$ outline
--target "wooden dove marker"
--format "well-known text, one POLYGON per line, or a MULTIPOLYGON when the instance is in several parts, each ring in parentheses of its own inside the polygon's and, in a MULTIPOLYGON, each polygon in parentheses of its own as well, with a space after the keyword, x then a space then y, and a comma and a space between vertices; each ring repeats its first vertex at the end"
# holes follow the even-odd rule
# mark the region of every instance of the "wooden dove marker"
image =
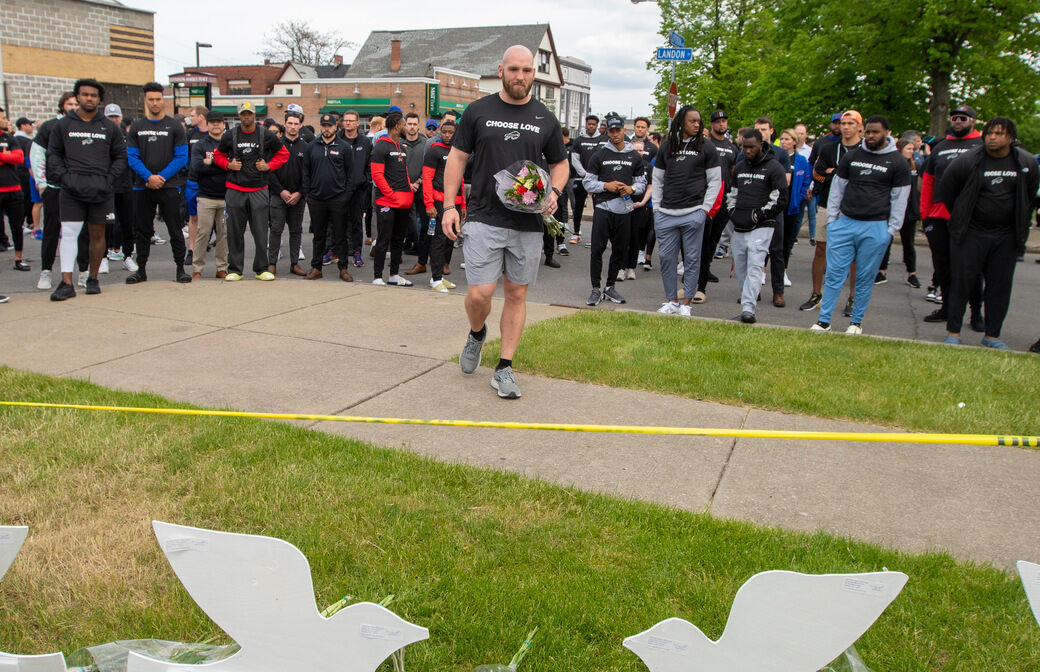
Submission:
MULTIPOLYGON (((62 653, 58 653, 38 655, 17 655, 0 652, 0 672, 66 672, 66 666, 64 657, 62 653)), ((0 580, 4 576, 22 547, 27 536, 29 528, 24 526, 0 526, 0 580)))
POLYGON ((1040 564, 1037 564, 1025 561, 1018 561, 1017 566, 1026 594, 1029 603, 1033 613, 1040 625, 1040 564))
POLYGON ((635 653, 651 672, 815 672, 836 658, 859 638, 876 620, 901 591, 909 577, 899 572, 852 574, 809 575, 786 571, 767 571, 752 576, 737 592, 722 636, 716 641, 709 640, 696 626, 681 618, 670 618, 637 635, 626 638, 622 644, 635 653))
POLYGON ((428 629, 408 623, 381 605, 365 602, 353 604, 327 618, 321 616, 315 603, 309 563, 300 550, 281 539, 213 531, 153 521, 156 537, 174 572, 200 608, 242 647, 240 651, 221 661, 191 666, 153 659, 130 652, 126 672, 208 672, 284 672, 291 669, 312 672, 372 672, 395 651, 411 643, 428 639, 428 629))

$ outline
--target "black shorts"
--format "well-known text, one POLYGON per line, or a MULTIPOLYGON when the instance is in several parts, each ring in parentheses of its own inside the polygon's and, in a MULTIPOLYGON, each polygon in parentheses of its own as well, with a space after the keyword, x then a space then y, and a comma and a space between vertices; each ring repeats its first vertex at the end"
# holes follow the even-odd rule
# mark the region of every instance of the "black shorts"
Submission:
POLYGON ((91 203, 81 201, 67 194, 64 190, 59 190, 59 206, 60 218, 62 222, 84 222, 88 224, 103 225, 115 222, 115 212, 114 195, 109 195, 103 202, 91 203))

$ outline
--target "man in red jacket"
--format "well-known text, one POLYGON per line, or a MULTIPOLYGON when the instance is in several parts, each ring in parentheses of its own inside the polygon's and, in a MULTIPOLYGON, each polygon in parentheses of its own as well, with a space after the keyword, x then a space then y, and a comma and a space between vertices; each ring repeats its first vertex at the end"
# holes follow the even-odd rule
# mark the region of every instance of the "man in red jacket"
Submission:
POLYGON ((374 253, 374 285, 412 286, 411 282, 398 274, 403 251, 403 245, 414 197, 406 160, 406 152, 400 141, 405 129, 404 118, 400 111, 394 110, 387 115, 385 121, 386 135, 380 136, 374 143, 371 158, 371 176, 379 195, 376 200, 378 232, 374 253), (388 247, 390 251, 390 277, 384 282, 382 275, 388 247))
MULTIPOLYGON (((422 191, 426 215, 432 225, 424 228, 421 234, 431 236, 430 255, 432 277, 430 283, 433 291, 446 292, 456 286, 443 276, 445 272, 450 273, 450 264, 453 246, 441 228, 441 221, 444 210, 444 171, 456 128, 455 122, 447 120, 441 126, 439 139, 432 141, 427 148, 424 156, 423 167, 422 191)), ((459 209, 460 218, 464 219, 466 210, 463 181, 454 204, 459 209)))
MULTIPOLYGON (((944 204, 934 199, 944 173, 951 163, 961 155, 983 144, 981 133, 975 129, 976 112, 971 106, 961 105, 952 110, 950 134, 934 147, 924 167, 923 174, 920 210, 923 226, 931 251, 934 271, 933 278, 936 296, 948 296, 951 283, 950 236, 948 226, 950 213, 944 204)), ((981 298, 981 287, 977 287, 972 293, 970 300, 971 310, 971 325, 974 331, 982 331, 984 327, 980 310, 981 298)), ((940 297, 935 301, 944 305, 923 319, 927 322, 945 323, 948 318, 948 310, 940 297)))

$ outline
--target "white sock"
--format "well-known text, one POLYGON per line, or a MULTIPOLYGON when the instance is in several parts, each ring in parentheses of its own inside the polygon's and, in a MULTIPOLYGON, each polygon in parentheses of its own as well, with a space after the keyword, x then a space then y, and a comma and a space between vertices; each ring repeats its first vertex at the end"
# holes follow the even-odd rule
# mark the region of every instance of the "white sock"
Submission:
POLYGON ((78 246, 78 237, 84 225, 83 221, 77 222, 62 222, 61 237, 59 248, 60 258, 60 267, 62 273, 72 273, 75 269, 77 260, 78 246))

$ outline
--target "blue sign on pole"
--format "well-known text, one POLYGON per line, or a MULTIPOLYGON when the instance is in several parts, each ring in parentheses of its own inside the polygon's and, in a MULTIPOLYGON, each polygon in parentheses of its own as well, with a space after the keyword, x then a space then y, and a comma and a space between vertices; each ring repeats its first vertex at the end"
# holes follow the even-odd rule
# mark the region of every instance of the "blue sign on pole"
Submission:
POLYGON ((675 31, 671 31, 669 38, 669 43, 673 46, 679 48, 683 48, 685 45, 685 39, 675 31))
POLYGON ((657 60, 668 61, 679 61, 684 62, 691 61, 693 57, 693 52, 692 48, 675 48, 661 47, 656 49, 656 56, 657 60))

